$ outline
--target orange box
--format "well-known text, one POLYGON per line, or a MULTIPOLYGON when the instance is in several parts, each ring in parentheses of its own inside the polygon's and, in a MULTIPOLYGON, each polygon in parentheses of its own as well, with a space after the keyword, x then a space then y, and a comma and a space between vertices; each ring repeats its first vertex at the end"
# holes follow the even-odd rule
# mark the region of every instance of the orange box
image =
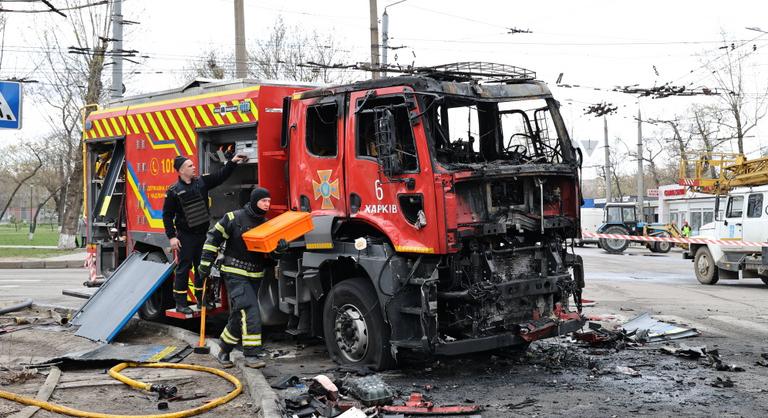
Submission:
POLYGON ((313 230, 313 224, 311 214, 307 212, 288 211, 244 233, 242 237, 249 251, 267 253, 274 251, 277 247, 279 240, 284 239, 289 242, 294 240, 313 230))

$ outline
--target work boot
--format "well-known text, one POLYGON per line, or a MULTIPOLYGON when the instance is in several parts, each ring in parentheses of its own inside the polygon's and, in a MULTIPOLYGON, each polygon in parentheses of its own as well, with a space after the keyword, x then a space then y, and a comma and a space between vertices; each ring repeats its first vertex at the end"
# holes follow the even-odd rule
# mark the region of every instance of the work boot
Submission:
POLYGON ((220 350, 216 357, 221 367, 225 368, 229 368, 234 366, 234 364, 231 359, 230 357, 230 353, 223 350, 220 350))
POLYGON ((207 310, 213 309, 216 307, 215 303, 209 292, 206 292, 205 297, 199 292, 195 292, 195 297, 197 302, 197 306, 198 310, 202 310, 203 301, 205 304, 207 310))
POLYGON ((266 362, 255 356, 245 356, 244 359, 245 366, 256 369, 258 369, 262 368, 266 366, 266 362))
POLYGON ((193 310, 191 309, 185 304, 176 303, 176 305, 175 310, 179 313, 186 315, 190 315, 193 314, 193 310))

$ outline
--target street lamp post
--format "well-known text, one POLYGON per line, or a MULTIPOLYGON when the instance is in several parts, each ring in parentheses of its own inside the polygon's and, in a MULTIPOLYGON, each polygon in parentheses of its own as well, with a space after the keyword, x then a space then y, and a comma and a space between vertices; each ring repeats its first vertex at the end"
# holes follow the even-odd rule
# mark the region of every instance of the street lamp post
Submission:
POLYGON ((385 6, 384 11, 382 17, 382 42, 381 44, 382 50, 381 54, 382 58, 381 66, 383 70, 381 74, 386 75, 386 70, 388 62, 388 42, 389 38, 388 33, 389 16, 387 12, 387 8, 391 7, 404 2, 408 0, 400 0, 385 6))

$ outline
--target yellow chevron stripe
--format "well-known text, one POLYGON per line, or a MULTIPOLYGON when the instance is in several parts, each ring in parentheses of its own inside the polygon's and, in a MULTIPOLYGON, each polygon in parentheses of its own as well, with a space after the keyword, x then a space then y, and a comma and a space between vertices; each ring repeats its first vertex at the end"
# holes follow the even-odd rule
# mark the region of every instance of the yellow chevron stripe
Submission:
POLYGON ((210 119, 204 109, 203 106, 196 106, 196 108, 201 116, 205 125, 209 127, 213 125, 212 121, 210 119))
POLYGON ((98 120, 93 120, 93 124, 97 132, 99 137, 104 137, 105 135, 100 125, 100 121, 98 120))
POLYGON ((214 112, 214 110, 216 106, 215 104, 208 104, 207 106, 213 115, 214 118, 218 125, 220 125, 224 124, 224 120, 222 118, 219 114, 214 112))
POLYGON ((193 154, 185 134, 180 128, 172 114, 170 110, 166 110, 166 115, 171 125, 176 132, 178 137, 181 141, 184 147, 188 154, 193 154))
POLYGON ((114 118, 110 118, 109 120, 113 128, 116 135, 117 136, 121 136, 122 134, 122 132, 118 123, 117 118, 118 117, 112 117, 114 118))
POLYGON ((192 121, 194 127, 200 127, 201 125, 198 121, 196 113, 193 107, 187 107, 186 109, 189 116, 192 121))
POLYGON ((129 131, 126 121, 126 117, 124 116, 119 116, 118 121, 119 119, 119 124, 121 128, 123 133, 126 135, 130 132, 129 131))
MULTIPOLYGON (((152 128, 151 132, 154 132, 157 137, 158 140, 165 140, 166 138, 158 127, 156 123, 152 114, 153 113, 146 113, 145 116, 149 122, 152 128)), ((146 132, 150 132, 149 130, 146 132)))
POLYGON ((115 136, 110 126, 109 120, 102 120, 102 126, 109 137, 115 136))
POLYGON ((254 100, 249 99, 249 100, 251 104, 252 113, 255 120, 258 121, 259 117, 259 114, 258 109, 256 105, 253 101, 254 100))
POLYGON ((138 114, 136 116, 141 126, 142 130, 142 132, 146 133, 150 131, 149 130, 146 123, 144 119, 144 115, 138 114))
POLYGON ((197 148, 197 144, 195 132, 191 128, 182 110, 177 108, 175 110, 177 115, 183 126, 190 141, 196 149, 197 148))
POLYGON ((173 139, 176 137, 175 136, 169 128, 169 127, 164 117, 161 112, 154 112, 153 115, 157 122, 162 127, 163 131, 166 136, 167 139, 173 139))
POLYGON ((133 115, 129 115, 127 118, 130 125, 133 133, 136 134, 140 133, 140 132, 137 125, 135 121, 136 117, 133 115))

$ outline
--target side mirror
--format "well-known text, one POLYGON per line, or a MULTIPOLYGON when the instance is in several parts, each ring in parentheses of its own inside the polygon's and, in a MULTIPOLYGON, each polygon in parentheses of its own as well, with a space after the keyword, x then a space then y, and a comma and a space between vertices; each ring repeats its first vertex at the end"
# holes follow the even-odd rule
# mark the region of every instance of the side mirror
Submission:
POLYGON ((375 109, 375 142, 377 154, 376 157, 383 173, 388 177, 402 173, 402 169, 399 157, 398 158, 396 147, 396 135, 395 118, 390 108, 375 109))

